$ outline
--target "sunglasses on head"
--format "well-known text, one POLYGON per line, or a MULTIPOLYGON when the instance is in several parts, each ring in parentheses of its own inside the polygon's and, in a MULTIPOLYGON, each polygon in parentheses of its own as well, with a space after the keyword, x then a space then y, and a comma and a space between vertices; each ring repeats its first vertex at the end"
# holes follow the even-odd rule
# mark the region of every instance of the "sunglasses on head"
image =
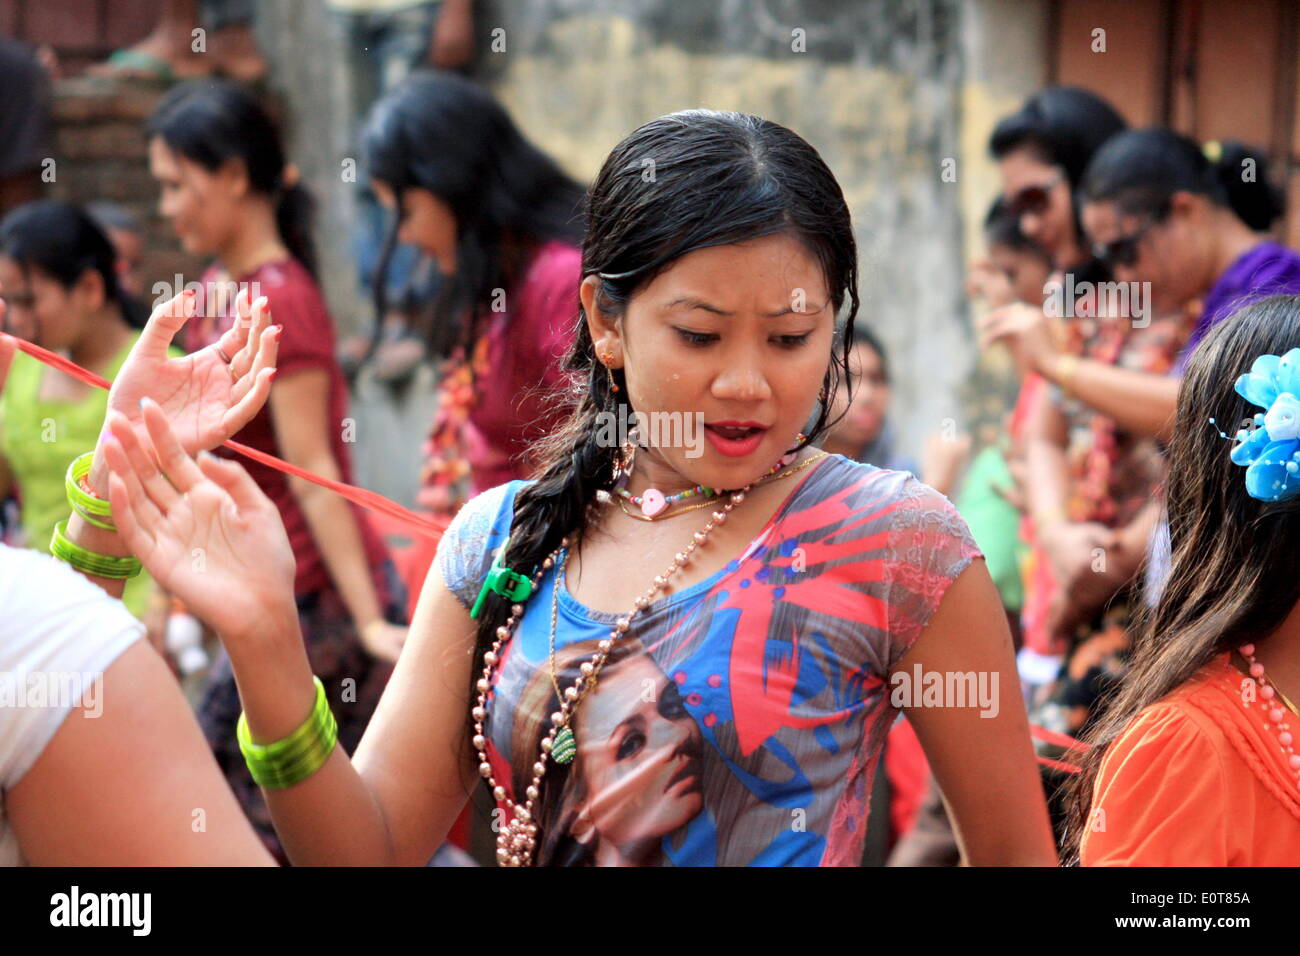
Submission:
POLYGON ((1040 214, 1047 208, 1050 202, 1051 191, 1059 184, 1063 177, 1063 172, 1059 171, 1049 180, 1041 184, 1027 186, 1018 191, 1008 202, 1007 208, 1010 215, 1018 217, 1028 214, 1040 214))

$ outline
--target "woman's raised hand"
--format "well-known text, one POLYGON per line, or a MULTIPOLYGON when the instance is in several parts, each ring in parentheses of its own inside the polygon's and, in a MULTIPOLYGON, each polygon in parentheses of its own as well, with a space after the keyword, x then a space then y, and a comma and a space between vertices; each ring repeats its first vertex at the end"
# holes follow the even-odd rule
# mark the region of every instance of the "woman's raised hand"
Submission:
POLYGON ((296 619, 294 596, 295 559, 278 511, 239 464, 204 453, 197 462, 187 453, 162 407, 146 398, 140 410, 143 429, 110 410, 101 447, 108 471, 108 487, 115 523, 124 542, 163 588, 177 596, 228 643, 254 639, 268 620, 296 619))
MULTIPOLYGON (((246 425, 263 406, 269 396, 278 351, 279 329, 272 325, 267 301, 264 296, 251 303, 247 289, 241 289, 236 298, 237 320, 218 342, 187 356, 173 357, 168 352, 174 338, 195 311, 195 294, 188 289, 155 309, 140 337, 114 381, 109 394, 108 409, 137 424, 141 419, 141 401, 149 398, 158 405, 183 449, 191 455, 220 446, 246 425)), ((97 457, 90 479, 92 487, 103 491, 105 474, 97 457)))

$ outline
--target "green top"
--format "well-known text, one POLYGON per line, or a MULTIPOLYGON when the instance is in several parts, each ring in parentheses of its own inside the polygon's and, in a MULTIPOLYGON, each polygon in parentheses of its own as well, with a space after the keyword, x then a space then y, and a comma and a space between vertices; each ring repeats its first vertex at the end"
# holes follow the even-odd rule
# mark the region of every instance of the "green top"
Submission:
MULTIPOLYGON (((69 464, 81 454, 94 449, 107 411, 107 391, 94 387, 87 398, 76 402, 48 401, 39 398, 41 383, 47 366, 21 351, 14 358, 8 381, 0 400, 0 454, 8 464, 21 497, 22 509, 21 519, 29 547, 49 554, 55 524, 69 517, 70 512, 63 481, 69 464)), ((122 601, 132 613, 141 618, 147 609, 152 582, 145 572, 127 582, 122 601)), ((113 381, 141 333, 133 330, 129 341, 102 372, 104 378, 113 381)))
POLYGON ((1024 594, 1021 567, 1028 548, 1019 535, 1020 512, 997 491, 997 487, 1009 488, 1013 480, 1004 457, 996 446, 988 446, 979 453, 969 467, 956 507, 967 523, 976 542, 985 555, 987 567, 1006 608, 1018 610, 1023 606, 1024 594))

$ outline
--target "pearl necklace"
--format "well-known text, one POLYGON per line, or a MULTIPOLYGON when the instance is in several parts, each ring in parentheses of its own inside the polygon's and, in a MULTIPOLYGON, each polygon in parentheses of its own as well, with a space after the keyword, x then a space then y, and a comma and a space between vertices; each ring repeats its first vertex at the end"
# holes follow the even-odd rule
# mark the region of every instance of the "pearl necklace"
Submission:
MULTIPOLYGON (((634 608, 617 620, 608 637, 599 642, 595 656, 580 665, 579 674, 573 685, 564 690, 558 710, 550 715, 550 729, 540 743, 540 753, 533 767, 533 777, 525 792, 526 801, 522 804, 511 794, 511 819, 498 832, 496 857, 500 865, 514 867, 531 865, 536 846, 538 828, 533 816, 549 756, 554 762, 566 764, 573 759, 576 749, 571 727, 576 706, 596 679, 615 642, 626 634, 634 617, 648 607, 658 592, 666 588, 671 577, 687 565, 711 532, 726 521, 730 512, 743 501, 755 481, 731 494, 729 501, 714 513, 703 529, 694 533, 692 541, 674 557, 672 565, 654 578, 652 586, 634 602, 634 608)), ((505 624, 497 628, 495 641, 485 654, 483 673, 476 685, 477 692, 476 705, 471 709, 474 731, 472 742, 480 761, 478 769, 498 802, 505 802, 509 793, 495 778, 486 751, 487 739, 484 732, 484 722, 487 717, 487 695, 504 646, 511 638, 524 612, 523 605, 514 604, 505 624)), ((545 572, 555 565, 558 556, 570 546, 571 538, 565 535, 558 547, 544 561, 532 579, 534 593, 545 572)))
POLYGON ((1292 706, 1275 686, 1267 680, 1263 665, 1257 661, 1254 655, 1255 647, 1251 642, 1238 648, 1240 654, 1249 663, 1249 673, 1260 685, 1259 697, 1261 706, 1266 711, 1269 723, 1264 726, 1276 733, 1292 773, 1296 778, 1296 786, 1300 788, 1300 754, 1295 753, 1294 740, 1286 711, 1277 698, 1286 703, 1287 707, 1294 710, 1292 706))

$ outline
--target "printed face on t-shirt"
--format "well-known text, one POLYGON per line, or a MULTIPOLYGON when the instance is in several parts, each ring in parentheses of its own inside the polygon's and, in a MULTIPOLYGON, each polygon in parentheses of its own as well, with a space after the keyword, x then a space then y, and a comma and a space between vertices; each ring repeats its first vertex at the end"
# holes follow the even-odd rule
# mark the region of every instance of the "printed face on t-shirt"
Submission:
POLYGON ((578 758, 584 795, 578 810, 578 838, 584 830, 594 831, 597 861, 616 856, 630 863, 658 849, 660 839, 688 823, 702 810, 702 742, 698 726, 688 713, 675 684, 667 678, 649 656, 642 654, 603 668, 594 691, 589 693, 577 711, 576 734, 580 744, 578 758))

